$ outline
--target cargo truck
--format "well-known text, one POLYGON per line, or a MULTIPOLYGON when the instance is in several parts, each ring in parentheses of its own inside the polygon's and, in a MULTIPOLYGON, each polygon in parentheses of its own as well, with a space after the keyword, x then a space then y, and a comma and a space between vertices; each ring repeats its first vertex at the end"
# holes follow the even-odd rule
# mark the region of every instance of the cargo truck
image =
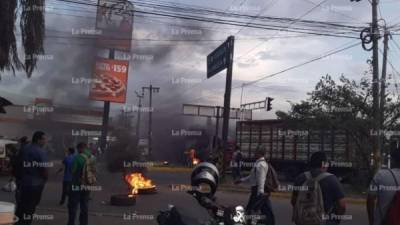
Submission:
POLYGON ((286 125, 284 121, 278 120, 254 120, 252 121, 238 121, 236 128, 236 143, 241 149, 244 160, 243 165, 251 165, 255 160, 255 152, 257 148, 265 149, 267 158, 275 168, 279 172, 283 173, 288 180, 292 180, 299 174, 307 169, 307 164, 313 152, 324 151, 328 155, 329 171, 344 179, 350 177, 357 167, 354 159, 355 155, 355 146, 350 142, 349 134, 344 131, 331 129, 327 130, 294 129, 286 125))

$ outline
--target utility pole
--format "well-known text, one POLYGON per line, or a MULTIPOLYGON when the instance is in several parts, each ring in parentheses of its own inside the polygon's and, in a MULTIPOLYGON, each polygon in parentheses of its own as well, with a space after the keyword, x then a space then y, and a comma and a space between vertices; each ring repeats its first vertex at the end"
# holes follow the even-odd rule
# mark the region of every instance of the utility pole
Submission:
MULTIPOLYGON (((379 100, 379 49, 378 42, 380 37, 378 23, 378 0, 371 0, 372 8, 372 32, 373 54, 372 58, 373 74, 373 84, 372 88, 373 96, 373 111, 374 129, 377 130, 380 128, 380 123, 379 100)), ((381 152, 379 148, 379 141, 380 137, 378 135, 373 138, 374 167, 375 171, 380 168, 381 164, 381 152)))
POLYGON ((240 107, 242 105, 243 95, 245 83, 242 83, 241 88, 241 94, 240 103, 240 107))
POLYGON ((153 87, 150 83, 150 86, 148 87, 142 87, 142 92, 144 93, 145 90, 149 90, 149 115, 148 134, 149 152, 149 158, 152 159, 152 122, 152 96, 153 92, 156 93, 158 93, 160 88, 158 87, 153 87))
MULTIPOLYGON (((388 49, 388 44, 390 36, 390 32, 388 31, 386 27, 385 26, 384 33, 384 49, 383 54, 382 71, 381 82, 380 103, 380 129, 385 129, 384 124, 385 119, 384 116, 385 99, 386 95, 385 91, 386 87, 386 83, 387 65, 387 58, 389 47, 388 49)), ((384 140, 385 140, 384 136, 379 135, 380 139, 379 140, 379 145, 381 152, 381 154, 384 149, 384 140)), ((377 133, 380 134, 380 132, 377 133)))
MULTIPOLYGON (((102 125, 102 129, 100 143, 100 149, 103 151, 101 152, 105 152, 107 140, 108 128, 109 117, 110 107, 110 101, 104 101, 103 116, 102 125)), ((109 59, 114 59, 114 49, 110 49, 109 52, 109 59)))
POLYGON ((229 56, 229 63, 227 68, 226 83, 224 99, 223 120, 222 134, 223 148, 224 153, 223 154, 223 169, 222 174, 226 173, 225 172, 226 164, 225 160, 226 152, 228 148, 228 135, 229 131, 230 109, 230 102, 231 98, 232 80, 233 63, 234 47, 234 36, 229 36, 228 41, 228 48, 230 49, 229 56))
POLYGON ((219 124, 220 112, 220 108, 222 107, 217 106, 216 124, 215 132, 215 136, 214 149, 212 150, 217 150, 218 152, 217 146, 218 148, 218 144, 219 128, 219 124))
POLYGON ((141 108, 142 106, 141 101, 144 96, 143 89, 141 94, 139 94, 136 90, 135 92, 138 99, 139 100, 138 105, 138 111, 136 127, 136 136, 139 141, 140 137, 140 124, 141 108))

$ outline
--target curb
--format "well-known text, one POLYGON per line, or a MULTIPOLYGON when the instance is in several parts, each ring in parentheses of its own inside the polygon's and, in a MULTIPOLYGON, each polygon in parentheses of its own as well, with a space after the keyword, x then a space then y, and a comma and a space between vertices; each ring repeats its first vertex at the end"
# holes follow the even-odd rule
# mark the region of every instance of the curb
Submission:
MULTIPOLYGON (((218 188, 220 192, 221 191, 229 192, 246 193, 250 193, 249 189, 239 188, 235 188, 228 186, 223 186, 223 185, 218 188)), ((353 197, 347 197, 345 198, 347 203, 359 205, 365 205, 367 200, 360 197, 359 198, 353 197)), ((270 195, 274 198, 291 199, 291 193, 287 192, 275 192, 270 195)))

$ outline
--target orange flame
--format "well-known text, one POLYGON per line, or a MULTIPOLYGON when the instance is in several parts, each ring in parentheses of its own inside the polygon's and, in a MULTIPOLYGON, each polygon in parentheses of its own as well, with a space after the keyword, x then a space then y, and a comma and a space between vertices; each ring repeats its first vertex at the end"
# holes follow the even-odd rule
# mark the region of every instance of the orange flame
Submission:
POLYGON ((130 196, 130 197, 139 193, 139 189, 143 189, 154 188, 155 186, 150 179, 146 179, 141 173, 133 173, 125 176, 125 179, 131 187, 132 189, 132 193, 130 196))
POLYGON ((192 163, 193 165, 197 165, 200 161, 199 159, 195 158, 193 158, 192 163))

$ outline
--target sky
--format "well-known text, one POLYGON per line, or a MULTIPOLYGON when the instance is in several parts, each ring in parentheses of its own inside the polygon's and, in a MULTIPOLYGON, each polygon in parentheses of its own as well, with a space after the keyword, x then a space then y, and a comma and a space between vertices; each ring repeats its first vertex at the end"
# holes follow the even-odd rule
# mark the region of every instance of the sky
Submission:
MULTIPOLYGON (((205 42, 192 42, 133 41, 128 81, 127 105, 137 105, 137 100, 135 92, 150 84, 160 87, 160 92, 154 95, 154 109, 166 114, 179 114, 183 103, 222 106, 225 86, 225 72, 221 72, 210 79, 206 79, 206 56, 217 47, 230 35, 235 35, 233 78, 231 107, 239 107, 242 94, 242 103, 260 101, 268 97, 274 98, 272 111, 268 112, 261 110, 255 113, 254 117, 261 119, 275 118, 275 110, 290 110, 290 102, 298 102, 307 98, 307 93, 311 91, 322 76, 329 74, 336 80, 341 74, 358 81, 368 67, 367 61, 372 53, 364 51, 360 45, 332 56, 263 80, 253 85, 245 86, 242 93, 241 85, 267 75, 273 74, 324 54, 329 51, 357 42, 353 39, 315 36, 265 39, 272 36, 297 35, 292 33, 227 26, 172 19, 162 19, 150 17, 135 17, 133 36, 137 39, 192 39, 217 40, 205 42)), ((80 105, 96 107, 102 107, 103 102, 89 101, 88 96, 88 85, 72 83, 72 79, 90 78, 93 66, 93 57, 96 53, 89 40, 75 38, 77 29, 95 29, 95 8, 87 7, 64 3, 58 0, 46 0, 46 29, 45 54, 39 61, 38 66, 29 80, 23 71, 18 71, 14 77, 11 72, 2 72, 2 76, 0 94, 18 104, 27 104, 34 97, 52 98, 55 103, 66 105, 80 105), (67 36, 72 38, 57 38, 53 36, 67 36)), ((168 1, 168 2, 208 8, 241 14, 299 18, 311 20, 337 22, 349 22, 366 25, 371 19, 371 5, 365 0, 357 3, 344 0, 200 0, 168 1), (321 7, 314 7, 322 1, 321 7), (310 9, 314 9, 304 16, 310 9)), ((381 0, 380 15, 390 25, 400 23, 400 2, 396 0, 381 0)), ((389 57, 395 67, 400 68, 399 60, 400 49, 392 47, 389 57)), ((112 114, 119 112, 123 104, 112 103, 112 114)), ((399 36, 394 36, 394 40, 400 43, 399 36)), ((148 93, 144 94, 147 103, 148 93)), ((389 66, 389 74, 393 70, 389 66)))

